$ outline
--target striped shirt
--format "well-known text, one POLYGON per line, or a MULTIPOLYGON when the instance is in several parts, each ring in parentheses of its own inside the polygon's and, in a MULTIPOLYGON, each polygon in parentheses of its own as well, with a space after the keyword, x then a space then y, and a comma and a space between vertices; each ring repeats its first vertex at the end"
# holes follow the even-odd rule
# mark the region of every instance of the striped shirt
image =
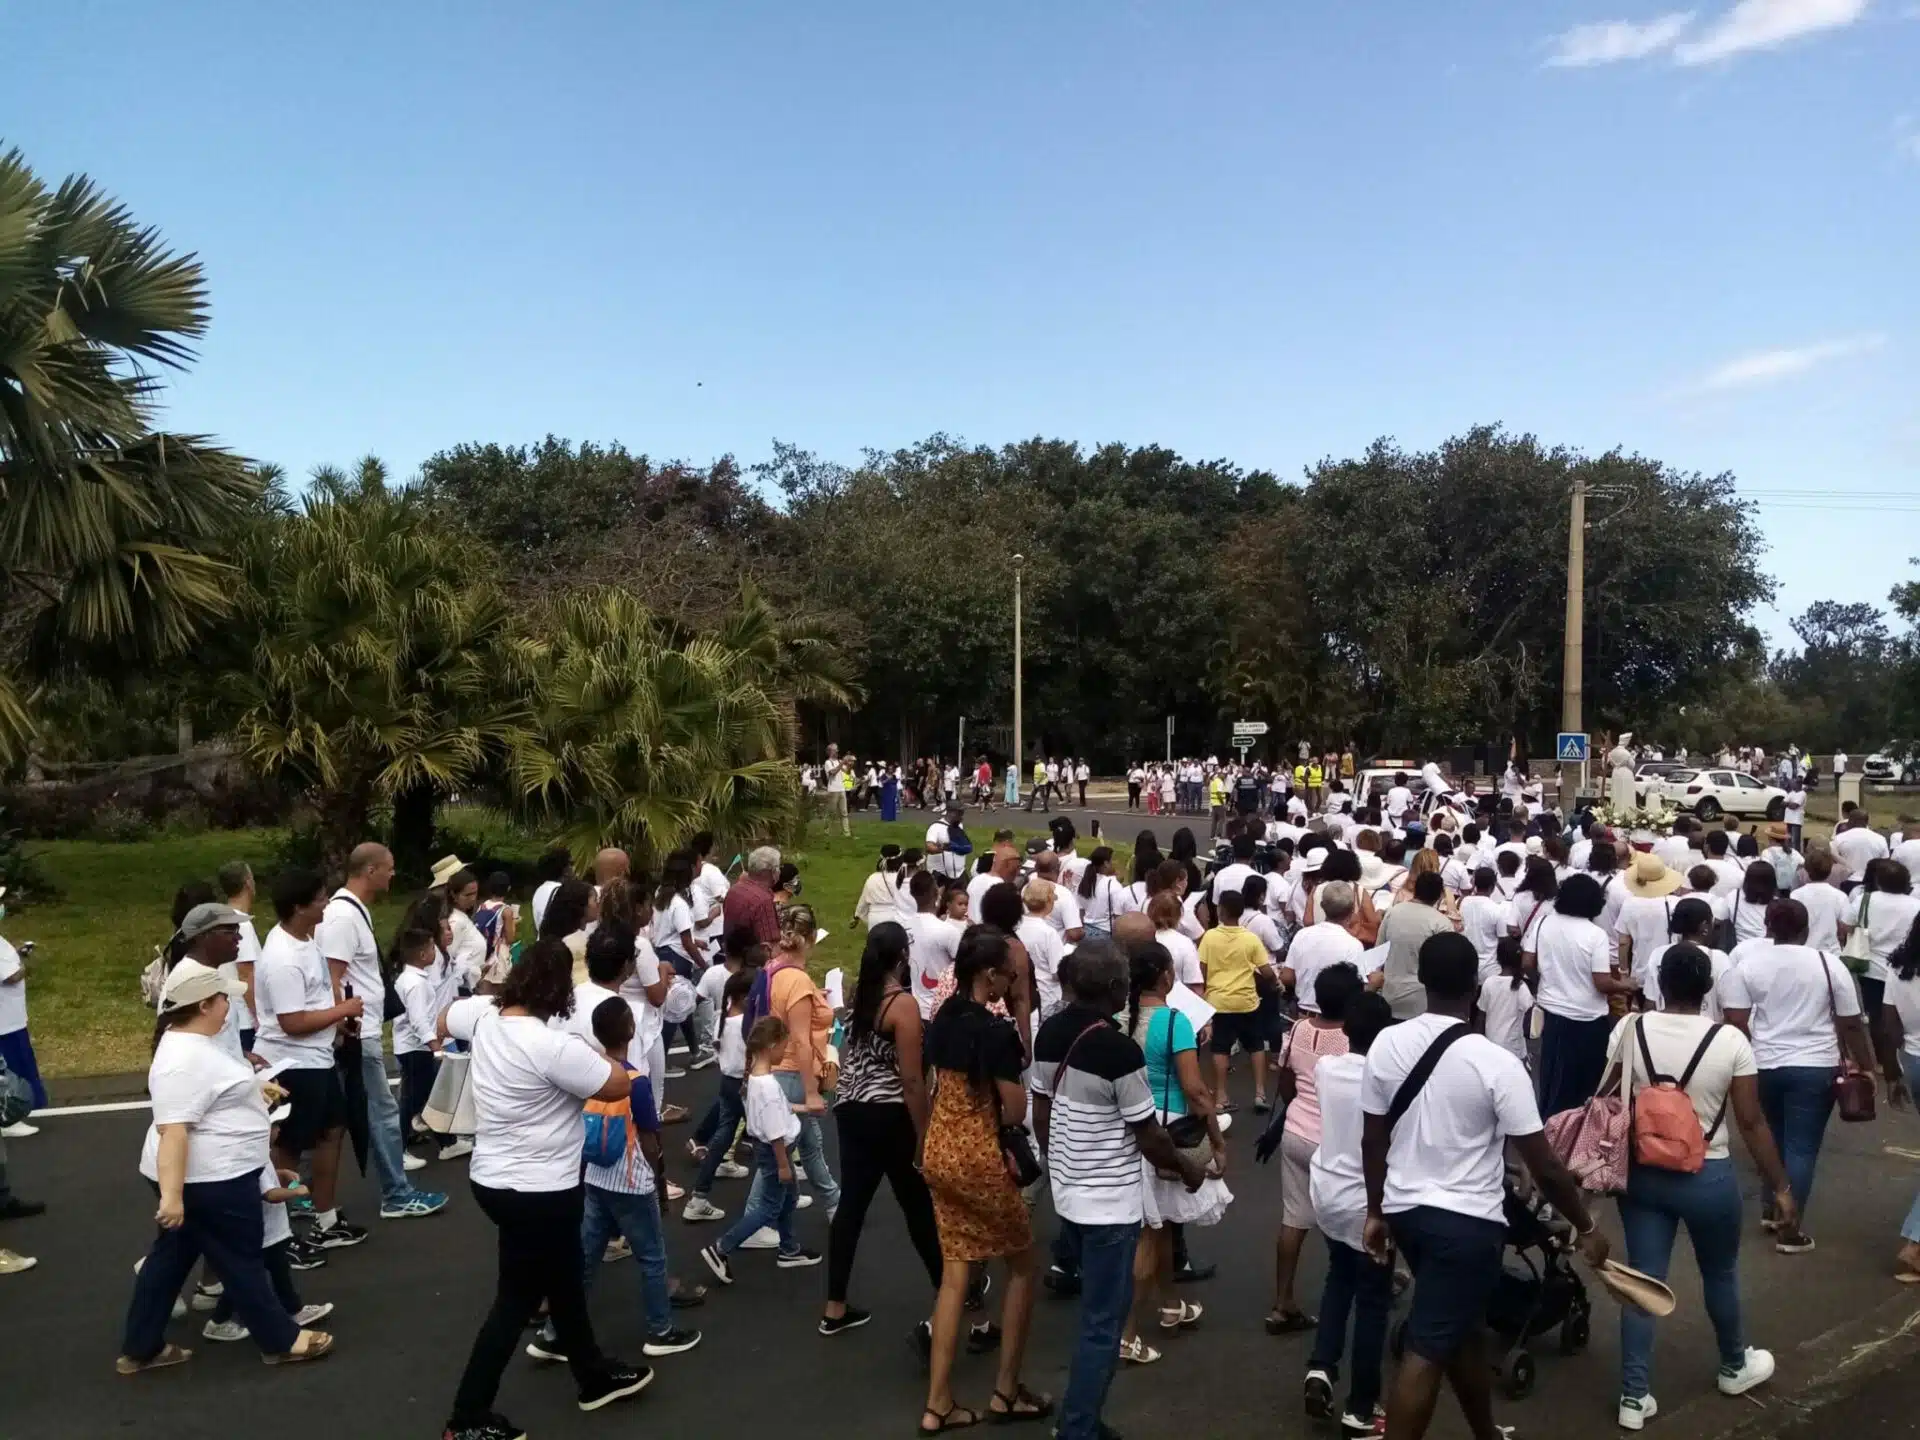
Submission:
POLYGON ((1145 1058, 1138 1044, 1111 1024, 1100 1011, 1077 1005, 1060 1011, 1044 1023, 1034 1041, 1035 1057, 1028 1081, 1033 1092, 1051 1097, 1047 1163, 1056 1215, 1081 1224, 1137 1224, 1143 1219, 1141 1155, 1132 1127, 1155 1116, 1145 1058))

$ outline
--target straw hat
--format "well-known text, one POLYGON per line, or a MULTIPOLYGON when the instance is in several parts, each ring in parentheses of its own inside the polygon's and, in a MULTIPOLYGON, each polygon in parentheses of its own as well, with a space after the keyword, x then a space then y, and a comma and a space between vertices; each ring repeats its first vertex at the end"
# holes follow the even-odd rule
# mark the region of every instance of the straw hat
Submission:
POLYGON ((1679 873, 1671 869, 1656 854, 1640 853, 1635 856, 1632 868, 1624 882, 1626 890, 1630 895, 1643 898, 1660 898, 1673 894, 1683 883, 1679 873))
POLYGON ((1771 822, 1764 828, 1764 837, 1769 843, 1777 845, 1786 843, 1790 837, 1787 825, 1783 822, 1771 822))
POLYGON ((431 885, 435 888, 443 887, 460 871, 468 867, 456 854, 450 854, 437 861, 432 868, 431 877, 431 885))
POLYGON ((1633 1306, 1656 1318, 1666 1318, 1674 1312, 1677 1302, 1671 1287, 1658 1279, 1610 1259, 1602 1264, 1596 1272, 1597 1277, 1613 1296, 1623 1304, 1633 1306))

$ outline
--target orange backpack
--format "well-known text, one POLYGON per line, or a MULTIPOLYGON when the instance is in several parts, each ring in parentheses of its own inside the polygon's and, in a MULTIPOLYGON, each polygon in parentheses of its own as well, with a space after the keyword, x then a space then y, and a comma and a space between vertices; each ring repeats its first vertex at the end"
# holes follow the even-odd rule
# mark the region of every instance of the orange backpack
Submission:
POLYGON ((1639 1164, 1685 1174, 1698 1174, 1704 1167, 1708 1142, 1725 1118, 1726 1098, 1712 1124, 1703 1132, 1687 1086, 1722 1026, 1717 1023, 1710 1026, 1678 1081, 1655 1070, 1645 1036, 1643 1019, 1633 1021, 1636 1038, 1649 1085, 1632 1096, 1632 1127, 1633 1159, 1639 1164))

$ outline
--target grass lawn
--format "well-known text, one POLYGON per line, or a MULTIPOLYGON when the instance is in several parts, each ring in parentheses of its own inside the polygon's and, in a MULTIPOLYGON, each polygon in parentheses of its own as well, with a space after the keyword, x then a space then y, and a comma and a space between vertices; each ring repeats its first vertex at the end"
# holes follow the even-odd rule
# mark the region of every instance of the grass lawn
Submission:
MULTIPOLYGON (((272 829, 173 836, 126 844, 76 841, 44 842, 29 846, 64 894, 58 903, 9 907, 3 926, 8 940, 37 942, 37 953, 28 963, 29 1024, 42 1072, 51 1078, 143 1072, 149 1060, 152 1020, 139 995, 138 976, 169 932, 168 917, 173 894, 186 880, 211 878, 219 865, 236 857, 264 867, 280 835, 272 829)), ((820 822, 810 828, 805 845, 788 856, 802 867, 804 893, 830 937, 816 951, 817 973, 836 965, 855 970, 865 935, 850 928, 853 906, 882 844, 891 841, 905 848, 921 844, 928 821, 922 816, 892 823, 856 818, 851 839, 829 834, 820 822)), ((399 918, 406 897, 394 895, 374 906, 374 920, 383 940, 399 918)), ((271 925, 271 908, 263 896, 255 916, 262 935, 271 925)), ((992 826, 974 830, 976 847, 991 842, 992 826)), ((1128 847, 1115 847, 1122 864, 1131 856, 1128 847)), ((1021 841, 1043 829, 1021 828, 1021 841)))

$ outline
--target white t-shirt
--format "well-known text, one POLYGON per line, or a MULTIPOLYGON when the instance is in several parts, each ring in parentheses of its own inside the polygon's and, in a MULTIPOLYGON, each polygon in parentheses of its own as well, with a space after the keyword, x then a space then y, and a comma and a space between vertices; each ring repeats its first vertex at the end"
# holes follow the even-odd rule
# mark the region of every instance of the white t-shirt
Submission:
POLYGON ((533 921, 533 933, 538 936, 547 906, 560 885, 559 881, 550 880, 541 883, 536 887, 531 900, 531 910, 533 921))
POLYGON ((1296 1001, 1302 1010, 1317 1014, 1319 1009, 1315 991, 1316 978, 1325 968, 1338 963, 1353 963, 1358 970, 1366 946, 1340 924, 1327 920, 1320 920, 1296 933, 1284 962, 1293 972, 1296 1001))
MULTIPOLYGON (((1753 945, 1769 943, 1762 939, 1737 947, 1731 955, 1716 948, 1700 947, 1709 959, 1713 981, 1713 986, 1702 1005, 1701 1014, 1711 1021, 1719 1021, 1723 1015, 1719 984, 1730 965, 1753 945)), ((1670 942, 1649 955, 1643 993, 1655 1010, 1664 1009, 1664 996, 1659 983, 1659 966, 1666 953, 1673 946, 1670 942)))
POLYGON ((1892 972, 1886 986, 1884 1003, 1893 1006, 1898 1014, 1903 1028, 1902 1053, 1909 1056, 1920 1057, 1920 975, 1913 980, 1902 980, 1897 972, 1892 972))
POLYGON ((869 931, 883 923, 899 923, 903 918, 896 905, 903 899, 911 903, 909 897, 897 888, 896 876, 881 870, 869 873, 864 882, 855 909, 855 917, 863 923, 869 931))
POLYGON ((1266 914, 1259 911, 1248 911, 1243 915, 1242 926, 1257 937, 1267 952, 1270 961, 1277 961, 1285 943, 1275 922, 1266 914))
POLYGON ((1479 959, 1479 972, 1483 980, 1497 972, 1496 950, 1499 939, 1506 933, 1507 904, 1497 897, 1474 894, 1466 896, 1460 903, 1463 933, 1473 944, 1479 959))
POLYGON ((306 1012, 330 1009, 335 1004, 330 974, 316 938, 297 940, 277 924, 267 935, 255 973, 257 1031, 254 1051, 271 1063, 286 1062, 292 1069, 330 1069, 334 1067, 333 1040, 336 1025, 301 1035, 288 1035, 281 1027, 278 1016, 283 1012, 306 1012))
POLYGON ((1902 838, 1891 846, 1891 858, 1901 865, 1908 873, 1910 880, 1920 882, 1920 834, 1902 838))
MULTIPOLYGON (((1540 1132, 1542 1124, 1529 1077, 1521 1061, 1482 1035, 1469 1035, 1453 1043, 1393 1131, 1382 1208, 1392 1214, 1426 1205, 1501 1224, 1505 1140, 1540 1132)), ((1430 1013, 1401 1022, 1380 1033, 1366 1058, 1362 1084, 1362 1108, 1366 1114, 1386 1116, 1399 1088, 1434 1039, 1459 1020, 1430 1013)))
POLYGON ((23 963, 14 945, 0 937, 0 1034, 13 1033, 27 1028, 26 984, 23 963), (4 983, 16 976, 24 977, 13 983, 4 983))
MULTIPOLYGON (((723 963, 714 963, 701 975, 695 987, 698 1001, 703 1002, 718 1014, 723 1006, 725 986, 731 975, 723 963)), ((913 932, 909 927, 909 939, 913 932)))
POLYGON ((748 1134, 756 1140, 769 1144, 775 1141, 792 1142, 800 1133, 800 1121, 779 1082, 773 1074, 747 1076, 745 1088, 745 1118, 748 1134))
POLYGON ((1059 933, 1040 917, 1027 913, 1018 923, 1015 934, 1027 950, 1032 970, 1036 1000, 1042 1016, 1050 1015, 1061 1005, 1062 993, 1057 971, 1064 954, 1064 943, 1059 933))
POLYGON ((1544 913, 1534 935, 1540 980, 1537 1001, 1542 1011, 1570 1020, 1589 1021, 1605 1017, 1609 1010, 1608 997, 1595 988, 1591 976, 1612 972, 1612 951, 1606 935, 1593 921, 1556 912, 1544 913))
POLYGON ((393 1047, 395 1056, 429 1050, 436 1036, 440 987, 430 966, 420 967, 404 964, 395 980, 395 991, 403 1006, 403 1012, 393 1019, 393 1047))
POLYGON ((1552 900, 1541 902, 1532 892, 1522 890, 1515 893, 1509 902, 1506 917, 1506 930, 1519 936, 1524 951, 1536 951, 1540 926, 1545 919, 1555 911, 1552 900))
POLYGON ((1816 950, 1837 951, 1839 947, 1838 924, 1844 920, 1850 923, 1854 911, 1852 899, 1837 887, 1825 881, 1808 883, 1793 890, 1790 898, 1800 902, 1807 911, 1809 922, 1807 947, 1816 950))
MULTIPOLYGON (((697 918, 705 915, 723 901, 730 888, 730 883, 723 871, 709 860, 702 862, 691 886, 694 900, 693 910, 697 918)), ((724 923, 723 913, 714 913, 712 919, 703 921, 696 926, 696 933, 704 942, 723 939, 721 933, 724 923)))
POLYGON ((1887 961, 1894 951, 1905 942, 1920 911, 1920 899, 1911 894, 1887 892, 1869 892, 1862 886, 1853 893, 1847 923, 1858 927, 1863 907, 1867 916, 1866 929, 1873 949, 1865 977, 1885 983, 1891 974, 1887 961))
POLYGON ((1704 863, 1714 872, 1716 878, 1711 893, 1718 897, 1730 897, 1739 891, 1744 877, 1744 868, 1740 862, 1729 856, 1708 858, 1704 863))
POLYGON ((1168 952, 1172 960, 1175 979, 1191 987, 1204 987, 1204 972, 1199 961, 1197 947, 1192 940, 1178 930, 1157 930, 1155 938, 1168 952))
POLYGON ((924 1019, 931 1019, 936 989, 953 966, 965 927, 935 914, 922 912, 915 915, 908 929, 911 942, 909 961, 914 996, 924 1019))
POLYGON ((1058 852, 1060 865, 1060 883, 1075 892, 1077 898, 1078 886, 1090 862, 1088 858, 1070 850, 1063 852, 1058 852))
MULTIPOLYGON (((260 953, 260 942, 251 917, 243 913, 239 926, 240 947, 234 962, 235 967, 257 965, 260 953)), ((242 1029, 255 1029, 255 1020, 245 998, 235 997, 230 1003, 237 1016, 236 1024, 242 1029)), ((5 1019, 0 1019, 0 1033, 6 1033, 5 1019)), ((237 967, 233 972, 234 978, 241 978, 237 967)), ((4 1012, 4 1001, 0 1001, 0 1012, 4 1012)))
POLYGON ((745 1076, 746 1058, 744 1031, 744 1015, 728 1015, 722 1021, 717 1044, 718 1067, 722 1075, 738 1079, 745 1076))
POLYGON ((1397 823, 1406 813, 1412 802, 1412 793, 1408 787, 1396 784, 1389 789, 1386 796, 1386 816, 1397 823))
POLYGON ((1806 805, 1806 795, 1804 790, 1797 782, 1786 789, 1783 819, 1787 825, 1803 825, 1806 805))
MULTIPOLYGON (((594 1051, 604 1054, 604 1048, 595 1036, 592 1017, 595 1009, 607 999, 626 999, 590 979, 574 986, 572 1010, 566 1017, 554 1017, 549 1023, 552 1027, 568 1030, 580 1037, 594 1051)), ((636 1016, 636 1041, 634 1049, 644 1055, 637 1043, 638 1016, 636 1016)))
MULTIPOLYGON (((1069 886, 1059 883, 1054 883, 1054 905, 1047 918, 1047 923, 1064 936, 1067 931, 1082 928, 1083 922, 1078 896, 1069 886)), ((976 906, 975 919, 980 918, 976 906)))
MULTIPOLYGON (((1620 1062, 1631 1066, 1627 1083, 1635 1094, 1652 1083, 1633 1027, 1643 1028, 1648 1053, 1658 1073, 1678 1083, 1714 1020, 1702 1015, 1650 1013, 1622 1019, 1613 1029, 1608 1048, 1608 1067, 1620 1062)), ((1732 1025, 1721 1025, 1685 1088, 1707 1141, 1706 1159, 1727 1159, 1733 1122, 1727 1097, 1733 1078, 1758 1075, 1754 1052, 1747 1038, 1732 1025)))
POLYGON ((446 1020, 449 1035, 472 1046, 470 1077, 477 1125, 468 1177, 484 1187, 529 1192, 566 1190, 580 1182, 584 1141, 583 1102, 598 1092, 615 1070, 609 1061, 570 1030, 554 1029, 533 1016, 502 1016, 491 997, 470 997, 450 1006, 446 1020))
MULTIPOLYGON (((662 975, 661 963, 656 952, 645 938, 637 936, 635 946, 635 969, 622 983, 618 992, 628 1003, 635 1016, 636 1034, 629 1053, 633 1056, 646 1056, 664 1031, 664 1015, 647 997, 646 989, 658 983, 662 975)), ((591 1027, 589 1023, 587 1034, 588 1042, 598 1049, 597 1042, 591 1041, 591 1027)))
POLYGON ((968 881, 967 888, 969 903, 969 917, 975 924, 981 921, 980 903, 985 893, 996 885, 1009 882, 1002 882, 999 877, 990 872, 976 874, 968 881))
MULTIPOLYGON (((649 939, 655 949, 670 948, 685 953, 686 945, 682 938, 683 934, 695 928, 692 906, 683 895, 675 893, 664 909, 655 908, 649 939)), ((687 954, 686 958, 693 960, 694 956, 687 954)))
POLYGON ((1258 873, 1251 865, 1235 860, 1214 873, 1208 885, 1209 901, 1217 906, 1220 897, 1227 893, 1243 893, 1246 880, 1258 873))
POLYGON ((268 1112, 253 1068, 210 1037, 171 1028, 163 1034, 149 1068, 149 1091, 152 1098, 152 1119, 142 1147, 140 1170, 147 1179, 157 1181, 158 1125, 185 1124, 191 1127, 184 1184, 224 1181, 256 1172, 265 1164, 270 1125, 268 1112))
POLYGON ((327 905, 315 937, 326 962, 345 961, 347 965, 346 981, 364 1004, 359 1033, 364 1053, 381 1053, 385 985, 381 967, 379 945, 363 902, 344 888, 336 892, 327 905))
POLYGON ((1749 1025, 1756 1064, 1763 1069, 1790 1067, 1838 1067, 1841 1053, 1832 1015, 1857 1016, 1862 1012, 1852 976, 1837 956, 1802 946, 1767 944, 1745 949, 1739 961, 1728 968, 1718 987, 1723 1010, 1751 1010, 1749 1025))
POLYGON ((1113 875, 1101 875, 1094 880, 1092 895, 1086 898, 1082 906, 1084 924, 1110 932, 1115 918, 1130 908, 1125 889, 1113 875))
POLYGON ((1632 974, 1640 980, 1645 991, 1652 994, 1656 988, 1648 969, 1650 956, 1670 942, 1671 909, 1680 901, 1678 897, 1644 897, 1629 895, 1622 903, 1615 925, 1615 935, 1629 943, 1632 974))
POLYGON ((1686 836, 1677 834, 1663 837, 1654 843, 1651 853, 1661 860, 1668 868, 1676 871, 1684 877, 1693 864, 1702 857, 1700 852, 1693 849, 1686 836))
POLYGON ((1321 1119, 1321 1136, 1310 1166, 1310 1185, 1315 1219, 1324 1236, 1354 1249, 1362 1249, 1366 1200, 1361 1151, 1364 1120, 1360 1097, 1366 1057, 1348 1052, 1319 1059, 1313 1073, 1321 1119))
POLYGON ((933 874, 950 878, 958 877, 964 872, 968 857, 942 850, 938 852, 931 850, 934 845, 946 846, 950 840, 950 828, 942 821, 936 821, 928 827, 925 837, 927 852, 926 867, 933 874))
POLYGON ((1478 1004, 1485 1018, 1485 1036, 1523 1062, 1527 1057, 1526 1021, 1536 1002, 1532 990, 1524 982, 1515 988, 1510 977, 1497 971, 1481 983, 1478 1004))
POLYGON ((1850 878, 1860 878, 1871 860, 1889 857, 1890 851, 1885 838, 1866 826, 1855 826, 1835 833, 1830 840, 1830 849, 1846 866, 1850 878))

